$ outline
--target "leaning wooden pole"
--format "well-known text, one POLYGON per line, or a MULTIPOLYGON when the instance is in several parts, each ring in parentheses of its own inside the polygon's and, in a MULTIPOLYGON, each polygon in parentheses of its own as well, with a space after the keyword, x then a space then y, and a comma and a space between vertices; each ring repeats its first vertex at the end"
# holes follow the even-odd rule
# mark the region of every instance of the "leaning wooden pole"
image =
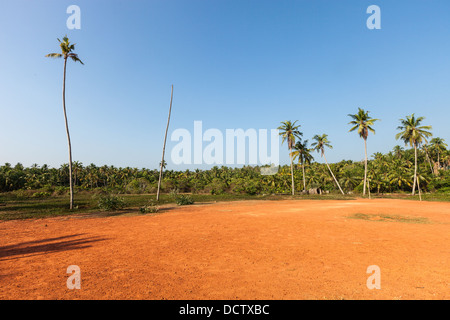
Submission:
POLYGON ((417 176, 417 184, 419 196, 419 200, 422 201, 420 186, 419 180, 419 176, 417 176))
POLYGON ((162 158, 160 166, 160 171, 158 184, 157 195, 156 200, 159 201, 160 189, 161 185, 162 175, 164 163, 165 148, 166 144, 167 136, 169 125, 171 113, 172 104, 173 94, 173 84, 171 87, 171 95, 169 111, 168 119, 166 128, 164 142, 163 147, 162 158))

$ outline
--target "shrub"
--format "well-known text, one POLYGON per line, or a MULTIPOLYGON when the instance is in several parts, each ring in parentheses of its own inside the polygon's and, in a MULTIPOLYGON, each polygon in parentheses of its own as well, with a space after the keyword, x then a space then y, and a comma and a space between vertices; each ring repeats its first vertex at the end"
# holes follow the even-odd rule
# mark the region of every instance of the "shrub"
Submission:
POLYGON ((159 206, 158 206, 152 201, 151 200, 148 204, 143 206, 139 208, 140 213, 144 214, 149 213, 155 213, 159 212, 159 206))
POLYGON ((125 202, 123 198, 116 196, 108 194, 106 195, 101 195, 98 202, 98 207, 103 210, 106 211, 113 211, 121 209, 125 207, 125 202))
POLYGON ((170 197, 175 201, 177 205, 189 205, 194 203, 194 201, 192 197, 188 195, 182 195, 178 194, 178 189, 172 189, 170 193, 170 197))
POLYGON ((139 193, 137 194, 143 193, 149 188, 150 184, 147 180, 143 178, 138 178, 140 179, 133 179, 126 187, 126 191, 129 193, 139 193))
POLYGON ((32 198, 44 198, 50 196, 50 193, 48 192, 35 192, 34 194, 33 192, 32 198))
POLYGON ((439 191, 437 192, 442 193, 450 193, 450 187, 443 187, 437 190, 439 191))
POLYGON ((140 213, 144 214, 149 213, 155 213, 159 212, 159 207, 157 206, 149 206, 147 205, 139 208, 140 213))
POLYGON ((192 197, 187 195, 179 195, 175 200, 176 204, 181 206, 182 205, 189 205, 194 203, 194 201, 192 197))
POLYGON ((57 187, 55 187, 53 194, 54 196, 68 194, 69 192, 69 187, 59 186, 57 187))

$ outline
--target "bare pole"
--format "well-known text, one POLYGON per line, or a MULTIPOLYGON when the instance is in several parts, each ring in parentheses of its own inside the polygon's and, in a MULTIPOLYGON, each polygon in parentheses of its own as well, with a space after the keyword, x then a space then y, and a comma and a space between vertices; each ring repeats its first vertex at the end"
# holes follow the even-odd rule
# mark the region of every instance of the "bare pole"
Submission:
POLYGON ((160 189, 162 177, 162 175, 164 163, 165 148, 166 144, 167 136, 169 125, 171 113, 172 104, 173 94, 173 84, 171 87, 171 95, 169 111, 168 119, 166 128, 164 142, 162 156, 161 164, 160 169, 159 179, 158 183, 157 196, 156 200, 159 201, 160 189))

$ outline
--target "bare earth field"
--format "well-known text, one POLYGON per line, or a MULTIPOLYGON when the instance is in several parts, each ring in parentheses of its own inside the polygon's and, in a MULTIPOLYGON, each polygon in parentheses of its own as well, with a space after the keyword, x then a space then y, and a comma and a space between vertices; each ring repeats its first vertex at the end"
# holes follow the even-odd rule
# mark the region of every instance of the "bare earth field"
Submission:
POLYGON ((188 299, 266 300, 301 299, 450 299, 450 204, 445 202, 423 202, 403 200, 376 199, 372 200, 333 200, 241 201, 179 207, 154 215, 99 217, 76 216, 56 218, 0 222, 0 299, 188 299), (81 268, 81 289, 68 290, 66 283, 69 276, 67 269, 72 264, 81 268), (366 283, 370 274, 365 272, 370 265, 378 265, 381 272, 381 289, 368 289, 366 283))

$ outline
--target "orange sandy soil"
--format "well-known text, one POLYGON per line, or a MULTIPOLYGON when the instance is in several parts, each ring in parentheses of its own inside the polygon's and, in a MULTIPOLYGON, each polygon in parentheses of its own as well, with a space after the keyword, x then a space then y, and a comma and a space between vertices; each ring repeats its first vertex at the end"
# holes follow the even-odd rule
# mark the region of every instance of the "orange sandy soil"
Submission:
POLYGON ((276 300, 293 299, 450 299, 450 204, 443 202, 423 202, 404 200, 375 199, 371 200, 336 201, 332 200, 241 201, 179 207, 154 215, 102 217, 72 217, 0 222, 0 299, 187 299, 276 300), (389 221, 372 221, 348 218, 354 213, 396 215, 428 218, 429 223, 409 223, 389 221), (69 265, 78 265, 81 270, 81 289, 68 290, 66 283, 70 275, 66 272, 69 265), (379 266, 381 273, 381 289, 368 289, 366 284, 369 276, 366 269, 371 265, 379 266))

